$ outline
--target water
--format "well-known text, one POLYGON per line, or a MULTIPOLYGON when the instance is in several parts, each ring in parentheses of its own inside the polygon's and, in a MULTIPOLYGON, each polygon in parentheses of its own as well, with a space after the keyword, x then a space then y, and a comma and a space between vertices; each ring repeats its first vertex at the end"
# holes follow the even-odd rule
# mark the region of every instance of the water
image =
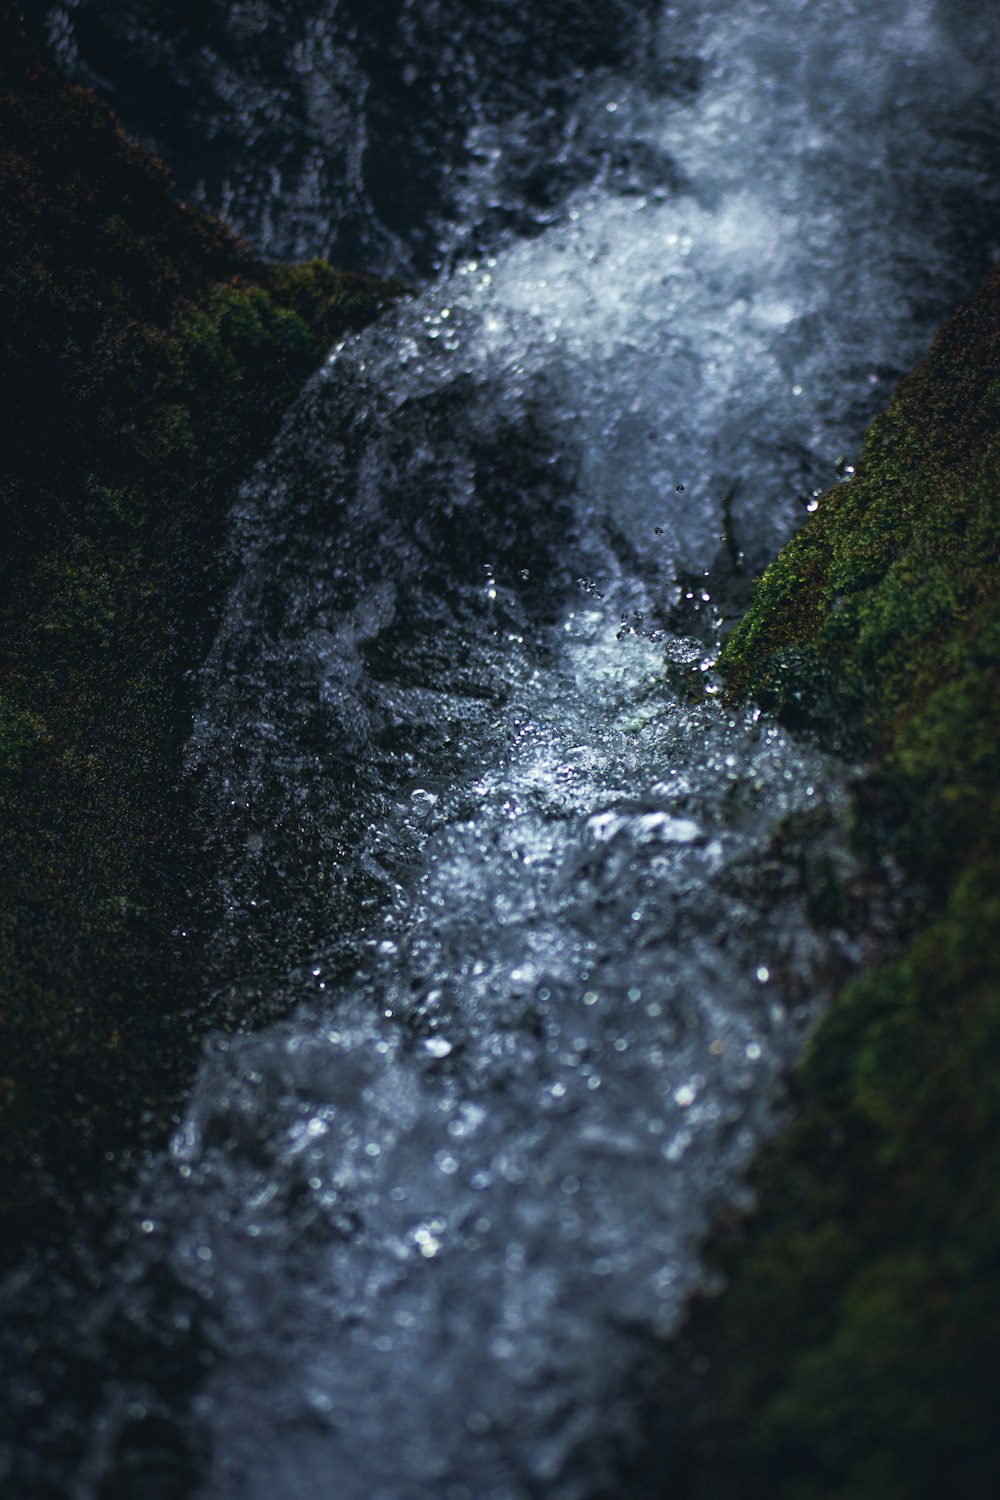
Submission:
MULTIPOLYGON (((700 1248, 719 1215, 745 1206, 744 1169, 776 1123, 781 1080, 835 986, 879 949, 881 915, 838 832, 848 769, 718 695, 712 643, 754 568, 780 545, 952 301, 980 270, 997 207, 984 167, 993 129, 985 9, 774 3, 635 11, 606 60, 582 19, 580 66, 561 47, 504 91, 502 62, 532 54, 540 24, 507 13, 509 54, 471 45, 445 104, 456 113, 438 160, 417 131, 400 146, 439 176, 432 240, 441 273, 383 323, 338 348, 289 413, 275 449, 234 503, 231 545, 239 571, 203 680, 188 769, 221 883, 223 918, 205 945, 205 970, 221 1011, 284 1014, 258 1032, 215 1037, 170 1150, 140 1172, 112 1233, 113 1277, 98 1269, 84 1297, 25 1266, 9 1280, 11 1401, 22 1439, 2 1451, 16 1493, 388 1500, 597 1500, 643 1448, 643 1420, 686 1300, 707 1283, 700 1248), (864 919, 833 926, 819 914, 844 903, 864 919)), ((273 89, 292 72, 320 108, 289 104, 270 146, 342 117, 328 101, 356 74, 350 128, 363 133, 396 96, 374 64, 371 36, 345 9, 298 8, 282 34, 264 6, 206 7, 208 31, 178 31, 167 61, 180 78, 193 47, 218 96, 269 37, 273 89)), ((381 218, 365 150, 317 188, 318 223, 353 222, 397 269, 425 264, 430 227, 381 218)), ((306 193, 262 186, 262 164, 228 202, 285 247, 298 245, 306 193)), ((393 9, 386 58, 406 67, 397 32, 435 38, 461 7, 393 9)), ((67 51, 99 33, 113 62, 111 13, 95 1, 55 17, 67 51)), ((156 6, 123 7, 119 43, 154 57, 156 6)), ((242 117, 252 158, 267 162, 268 140, 242 117)))

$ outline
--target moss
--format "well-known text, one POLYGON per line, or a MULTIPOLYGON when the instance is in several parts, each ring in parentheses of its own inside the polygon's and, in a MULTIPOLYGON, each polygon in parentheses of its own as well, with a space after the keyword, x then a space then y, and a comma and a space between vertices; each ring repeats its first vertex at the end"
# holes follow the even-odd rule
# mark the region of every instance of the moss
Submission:
POLYGON ((791 724, 809 727, 828 743, 866 747, 869 761, 851 813, 855 843, 873 857, 889 854, 925 884, 927 916, 905 954, 847 987, 815 1034, 796 1083, 801 1105, 793 1127, 759 1165, 760 1210, 739 1247, 725 1256, 730 1282, 718 1304, 696 1316, 688 1337, 711 1351, 714 1371, 689 1460, 693 1493, 721 1497, 764 1494, 796 1500, 936 1497, 951 1490, 979 1498, 1000 1493, 1000 1445, 995 1432, 994 1374, 1000 1353, 1000 1198, 1000 947, 1000 851, 996 789, 1000 775, 1000 406, 1000 272, 943 328, 925 362, 897 389, 890 408, 868 433, 856 475, 826 496, 814 518, 763 575, 750 610, 720 659, 733 695, 752 694, 791 724))
MULTIPOLYGON (((995 1191, 1000 1156, 1000 958, 982 936, 1000 917, 1000 865, 989 864, 960 879, 945 909, 902 958, 849 987, 814 1040, 803 1073, 809 1106, 766 1165, 763 1212, 735 1266, 733 1281, 721 1304, 706 1317, 718 1359, 731 1355, 739 1368, 722 1376, 724 1418, 740 1434, 753 1482, 774 1496, 938 1496, 952 1485, 968 1495, 994 1494, 1000 1481, 1000 1457, 994 1435, 993 1373, 1000 1350, 1000 1319, 994 1276, 1000 1259, 1000 1210, 995 1191)), ((718 1494, 744 1493, 743 1482, 730 1476, 718 1494)))
MULTIPOLYGON (((354 273, 335 271, 323 260, 315 259, 298 265, 272 265, 267 268, 267 286, 273 297, 292 310, 317 334, 325 347, 331 345, 346 332, 361 325, 367 320, 372 284, 368 279, 354 273)), ((397 294, 403 289, 396 283, 392 283, 392 290, 397 294)))
POLYGON ((942 889, 967 856, 966 836, 988 845, 997 831, 988 816, 997 769, 996 644, 1000 621, 1000 531, 997 526, 1000 471, 1000 383, 995 376, 1000 358, 1000 273, 995 273, 986 287, 943 328, 925 362, 898 388, 888 412, 870 428, 855 476, 826 495, 816 514, 761 578, 750 612, 728 641, 720 661, 734 694, 751 694, 795 726, 814 726, 828 739, 872 749, 879 789, 892 803, 906 857, 942 889), (979 809, 989 825, 961 817, 956 840, 945 803, 979 809), (931 811, 930 831, 916 827, 931 811))
POLYGON ((15 774, 23 770, 25 761, 31 751, 44 737, 44 726, 35 716, 22 710, 10 697, 0 691, 0 774, 15 774))
POLYGON ((0 562, 5 630, 0 648, 0 874, 6 898, 0 920, 0 1160, 7 1180, 0 1207, 25 1207, 43 1176, 60 1188, 95 1156, 135 1141, 139 1116, 155 1117, 181 1074, 184 1043, 172 1018, 195 984, 170 935, 192 878, 185 866, 183 812, 171 793, 189 720, 183 674, 204 648, 219 572, 217 556, 230 488, 269 439, 285 405, 333 339, 371 319, 399 289, 314 262, 302 267, 267 266, 215 220, 171 198, 167 169, 121 133, 111 112, 88 90, 68 86, 48 71, 25 37, 0 18, 0 394, 7 434, 0 490, 6 544, 0 562))

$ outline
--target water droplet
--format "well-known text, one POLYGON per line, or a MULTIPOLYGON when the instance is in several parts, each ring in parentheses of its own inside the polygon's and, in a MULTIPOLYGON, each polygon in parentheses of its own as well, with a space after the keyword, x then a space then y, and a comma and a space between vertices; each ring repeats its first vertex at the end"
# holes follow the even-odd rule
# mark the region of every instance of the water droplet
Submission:
POLYGON ((436 1257, 441 1249, 441 1242, 438 1238, 429 1228, 422 1226, 414 1230, 414 1240, 422 1256, 428 1259, 436 1257))

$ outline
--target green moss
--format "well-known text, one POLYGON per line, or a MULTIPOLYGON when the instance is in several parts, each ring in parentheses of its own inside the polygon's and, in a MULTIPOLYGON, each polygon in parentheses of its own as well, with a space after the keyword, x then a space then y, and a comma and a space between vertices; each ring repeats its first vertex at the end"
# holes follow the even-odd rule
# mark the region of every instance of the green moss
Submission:
POLYGON ((722 654, 732 694, 754 694, 791 724, 810 727, 829 743, 868 748, 868 767, 851 814, 856 845, 875 857, 888 853, 925 884, 926 922, 902 956, 849 986, 817 1030, 797 1081, 800 1109, 795 1123, 757 1172, 762 1209, 728 1263, 730 1286, 716 1306, 698 1315, 691 1335, 714 1355, 713 1393, 692 1471, 694 1493, 715 1497, 765 1494, 784 1500, 936 1497, 952 1491, 980 1498, 1000 1493, 1000 1443, 995 1432, 994 1374, 1000 1354, 1000 1197, 1000 848, 996 789, 1000 775, 1000 409, 995 368, 1000 340, 1000 273, 942 329, 928 358, 898 389, 889 409, 868 433, 857 475, 828 494, 812 521, 765 573, 748 614, 722 654))
POLYGON ((314 262, 302 267, 266 266, 214 219, 171 199, 166 168, 123 135, 110 111, 91 92, 61 83, 11 24, 0 22, 0 394, 7 436, 0 488, 5 544, 0 560, 4 629, 0 653, 0 983, 0 1164, 8 1169, 0 1209, 31 1196, 42 1172, 57 1185, 94 1155, 134 1139, 138 1115, 156 1116, 156 1099, 177 1085, 182 1047, 169 1019, 195 984, 169 938, 190 876, 183 876, 183 811, 169 796, 189 720, 182 674, 205 646, 227 500, 233 485, 273 434, 284 407, 335 338, 371 319, 399 289, 314 262))
MULTIPOLYGON (((881 790, 892 799, 907 857, 922 863, 922 873, 942 886, 968 854, 963 842, 941 841, 949 817, 940 818, 942 800, 987 808, 997 765, 996 642, 1000 619, 1000 531, 997 526, 1000 471, 1000 410, 996 378, 1000 277, 996 273, 981 293, 945 326, 925 362, 900 386, 887 413, 869 430, 856 475, 826 495, 816 514, 761 578, 751 610, 727 643, 720 662, 734 694, 751 694, 795 726, 812 725, 828 738, 874 749, 881 790), (915 826, 931 797, 935 804, 929 836, 915 826), (962 734, 949 718, 952 708, 960 711, 962 734)), ((993 825, 974 832, 965 820, 961 830, 989 843, 996 831, 993 825)))
POLYGON ((23 769, 25 759, 33 748, 44 738, 44 727, 35 716, 22 710, 4 693, 0 691, 0 773, 15 774, 23 769))
MULTIPOLYGON (((347 272, 336 272, 323 260, 316 259, 297 265, 273 265, 268 267, 266 283, 271 294, 284 306, 294 310, 310 329, 314 329, 325 349, 348 332, 361 326, 370 319, 373 283, 367 278, 347 272)), ((392 282, 389 288, 398 296, 403 287, 392 282)), ((384 288, 379 288, 380 295, 384 296, 384 288)))
MULTIPOLYGON (((1000 1204, 995 1191, 1000 1154, 1000 961, 984 936, 1000 918, 1000 866, 991 863, 960 879, 943 913, 920 935, 908 955, 850 986, 813 1041, 803 1074, 810 1106, 767 1163, 763 1212, 722 1303, 707 1318, 720 1355, 735 1348, 740 1369, 723 1377, 725 1418, 742 1433, 751 1473, 774 1496, 937 1496, 953 1485, 963 1494, 992 1495, 1000 1481, 1000 1456, 994 1436, 993 1370, 1000 1351, 1000 1317, 994 1279, 1000 1256, 1000 1204)), ((720 1494, 745 1493, 732 1475, 720 1494)))

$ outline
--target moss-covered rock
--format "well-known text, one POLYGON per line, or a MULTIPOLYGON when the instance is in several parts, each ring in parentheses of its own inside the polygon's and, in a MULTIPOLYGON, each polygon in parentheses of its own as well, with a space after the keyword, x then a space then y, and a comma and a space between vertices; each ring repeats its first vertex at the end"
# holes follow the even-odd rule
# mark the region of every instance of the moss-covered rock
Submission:
POLYGON ((893 847, 942 893, 979 847, 993 847, 997 834, 998 719, 1000 651, 1000 272, 941 331, 927 358, 899 387, 887 412, 868 430, 856 474, 827 494, 817 512, 761 579, 750 611, 727 644, 720 662, 734 694, 750 694, 790 724, 813 726, 829 739, 867 745, 873 753, 874 776, 893 847))
POLYGON ((0 388, 5 436, 0 472, 2 633, 0 641, 0 1075, 0 1209, 25 1204, 43 1180, 65 1187, 66 1173, 135 1140, 140 1117, 154 1120, 178 1079, 183 1042, 173 1020, 197 996, 171 930, 192 924, 181 811, 172 792, 189 718, 183 676, 202 651, 220 581, 217 553, 231 486, 266 444, 286 403, 335 337, 370 320, 397 290, 316 262, 301 266, 264 265, 218 222, 170 197, 167 169, 121 133, 111 112, 92 93, 59 81, 14 24, 0 20, 0 388))
POLYGON ((750 610, 720 657, 733 694, 751 694, 791 725, 809 727, 828 742, 867 748, 869 767, 853 808, 853 838, 873 856, 892 854, 927 891, 925 921, 903 956, 849 985, 814 1036, 798 1080, 801 1104, 795 1124, 758 1168, 761 1211, 726 1262, 730 1285, 717 1304, 697 1314, 687 1336, 712 1360, 688 1467, 692 1493, 715 1497, 764 1495, 793 1500, 992 1496, 1000 1492, 994 1387, 1000 1348, 1000 943, 1000 853, 997 791, 1000 753, 1000 281, 1000 272, 943 328, 924 363, 900 385, 887 412, 870 428, 856 474, 836 487, 760 581, 750 610))

